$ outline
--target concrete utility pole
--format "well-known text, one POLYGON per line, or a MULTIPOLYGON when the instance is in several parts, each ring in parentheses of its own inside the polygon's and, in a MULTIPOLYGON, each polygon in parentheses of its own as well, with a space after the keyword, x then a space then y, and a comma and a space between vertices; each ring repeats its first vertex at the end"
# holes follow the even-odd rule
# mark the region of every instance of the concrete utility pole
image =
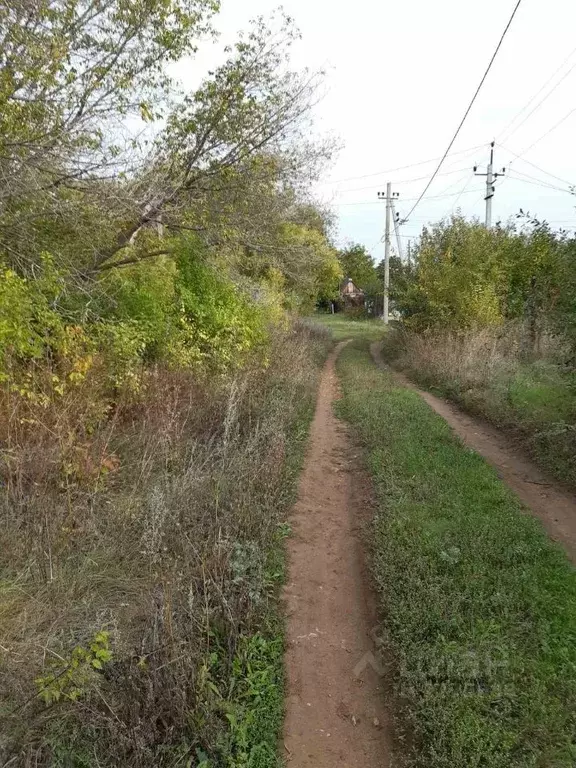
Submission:
MULTIPOLYGON (((385 248, 384 273, 383 319, 384 323, 388 325, 389 319, 389 269, 390 247, 390 224, 393 198, 391 188, 391 183, 387 182, 386 193, 378 192, 378 200, 386 199, 385 239, 384 237, 385 248)), ((394 197, 398 197, 399 193, 394 193, 394 197)))
POLYGON ((505 168, 502 168, 501 173, 493 173, 494 153, 494 142, 491 142, 490 147, 490 159, 487 168, 487 173, 476 173, 478 166, 474 166, 474 173, 478 176, 486 176, 486 195, 485 199, 486 203, 485 221, 485 225, 488 230, 492 225, 492 201, 495 191, 494 182, 497 178, 505 173, 505 168))

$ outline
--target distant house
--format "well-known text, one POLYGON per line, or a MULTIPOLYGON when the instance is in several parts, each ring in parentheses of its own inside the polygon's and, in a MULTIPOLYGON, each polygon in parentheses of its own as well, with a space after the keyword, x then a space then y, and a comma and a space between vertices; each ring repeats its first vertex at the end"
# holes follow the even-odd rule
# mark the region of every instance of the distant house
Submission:
POLYGON ((340 285, 340 298, 345 307, 355 307, 364 306, 365 300, 365 295, 364 291, 356 286, 353 282, 351 278, 345 278, 340 285))

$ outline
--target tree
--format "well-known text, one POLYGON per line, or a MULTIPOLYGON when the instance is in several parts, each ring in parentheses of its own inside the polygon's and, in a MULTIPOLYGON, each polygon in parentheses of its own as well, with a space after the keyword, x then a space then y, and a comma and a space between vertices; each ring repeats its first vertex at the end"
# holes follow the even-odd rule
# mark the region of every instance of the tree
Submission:
POLYGON ((488 230, 477 221, 467 222, 461 217, 454 215, 450 221, 442 221, 430 228, 424 228, 416 253, 417 263, 417 281, 408 294, 410 306, 404 308, 413 326, 420 328, 436 327, 460 329, 499 324, 504 317, 501 299, 503 280, 502 266, 497 257, 499 240, 502 236, 499 230, 488 230))
POLYGON ((319 298, 334 297, 337 292, 342 273, 335 249, 331 247, 324 235, 317 231, 294 223, 284 225, 282 234, 286 248, 297 250, 301 256, 301 267, 297 275, 290 277, 287 281, 288 292, 295 297, 295 307, 305 312, 311 312, 319 298))
POLYGON ((311 145, 305 134, 320 75, 290 71, 288 57, 297 32, 288 18, 272 30, 260 18, 229 52, 227 60, 207 77, 198 89, 170 105, 164 61, 195 50, 196 38, 208 28, 207 20, 217 5, 209 0, 151 0, 143 5, 122 0, 101 3, 50 4, 27 17, 24 6, 15 14, 4 12, 15 36, 20 24, 32 37, 39 26, 43 31, 43 50, 59 52, 52 73, 34 83, 34 72, 41 67, 52 72, 45 54, 19 64, 22 79, 29 81, 30 100, 38 104, 35 125, 18 133, 17 87, 4 89, 4 105, 11 130, 5 130, 5 151, 11 152, 5 177, 18 180, 5 186, 0 237, 0 248, 13 268, 28 274, 38 266, 41 253, 48 252, 75 277, 92 278, 100 272, 173 252, 170 237, 190 231, 198 233, 209 247, 246 248, 253 252, 269 249, 281 258, 275 241, 279 211, 294 205, 331 151, 330 144, 311 145), (126 147, 119 145, 118 136, 136 115, 145 130, 142 136, 132 135, 126 147), (153 135, 153 121, 164 112, 166 124, 153 135), (271 209, 263 205, 263 200, 275 201, 271 209), (78 56, 84 63, 80 68, 73 66, 78 56), (54 22, 45 24, 44 10, 54 22))
MULTIPOLYGON (((414 302, 416 298, 417 286, 417 267, 414 259, 410 264, 401 260, 399 256, 391 253, 389 264, 389 296, 392 307, 399 312, 405 318, 410 316, 415 310, 414 302)), ((382 287, 384 283, 384 275, 385 267, 383 259, 376 268, 379 283, 382 287)))
MULTIPOLYGON (((228 193, 230 181, 239 181, 237 174, 248 167, 253 171, 257 162, 265 172, 265 184, 269 181, 271 168, 276 173, 275 184, 286 184, 306 171, 312 174, 316 162, 326 158, 326 148, 312 146, 305 140, 304 127, 315 97, 318 78, 316 74, 291 72, 287 67, 289 52, 297 34, 290 20, 285 19, 276 34, 260 18, 250 32, 237 43, 226 62, 212 73, 197 91, 186 96, 169 117, 166 128, 157 139, 149 164, 150 169, 138 182, 137 207, 128 211, 129 224, 118 233, 114 244, 95 253, 92 266, 96 270, 133 244, 135 235, 147 224, 161 216, 166 218, 172 228, 177 228, 182 211, 190 211, 216 192, 228 193), (265 155, 274 154, 274 160, 267 163, 265 155)), ((147 250, 142 253, 136 248, 131 258, 147 258, 147 250)), ((199 232, 206 228, 201 220, 194 225, 199 232)))
POLYGON ((126 165, 118 122, 136 116, 147 122, 161 114, 174 83, 166 74, 165 62, 194 52, 196 39, 210 31, 209 18, 219 8, 216 0, 16 0, 0 5, 0 153, 3 171, 0 184, 0 201, 12 196, 15 187, 21 191, 31 184, 54 187, 89 175, 106 177, 126 165))
POLYGON ((377 288, 378 278, 372 258, 363 245, 357 244, 351 244, 339 252, 339 258, 345 277, 350 277, 357 287, 362 289, 366 292, 370 292, 377 288))

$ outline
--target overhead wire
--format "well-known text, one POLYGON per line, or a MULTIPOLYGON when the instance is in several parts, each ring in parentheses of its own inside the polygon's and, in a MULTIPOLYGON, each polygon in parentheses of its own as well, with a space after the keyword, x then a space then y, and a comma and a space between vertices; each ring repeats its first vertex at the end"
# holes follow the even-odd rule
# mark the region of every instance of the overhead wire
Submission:
POLYGON ((533 181, 539 183, 543 186, 548 186, 552 188, 561 190, 562 191, 570 191, 553 184, 549 180, 541 179, 533 175, 527 173, 523 171, 519 171, 518 169, 513 169, 513 173, 517 174, 533 181))
POLYGON ((526 154, 551 133, 555 130, 569 118, 572 114, 576 112, 576 107, 574 107, 562 118, 558 122, 542 135, 532 143, 529 147, 525 149, 521 152, 520 157, 526 154))
POLYGON ((572 57, 576 52, 575 47, 544 84, 512 119, 501 132, 499 136, 504 136, 504 141, 508 141, 517 131, 552 94, 573 70, 576 66, 576 63, 570 68, 549 92, 524 119, 519 125, 515 127, 513 131, 507 134, 509 128, 514 124, 517 119, 534 101, 553 80, 558 73, 572 57))
MULTIPOLYGON (((406 170, 415 167, 428 164, 437 161, 440 157, 435 157, 430 159, 417 162, 406 165, 370 173, 342 179, 330 180, 320 183, 323 185, 327 185, 343 183, 357 180, 391 173, 402 170, 406 170)), ((454 156, 465 154, 469 152, 473 152, 483 146, 482 144, 452 153, 450 156, 454 156)))
MULTIPOLYGON (((451 189, 456 186, 459 186, 461 181, 468 177, 470 173, 469 167, 462 176, 454 182, 446 187, 442 191, 441 189, 441 194, 445 194, 451 189)), ((461 193, 455 192, 452 194, 459 194, 461 193)), ((472 176, 473 178, 473 173, 472 176)))
POLYGON ((483 190, 480 196, 471 204, 471 208, 474 209, 478 203, 479 203, 484 199, 486 194, 485 190, 483 190))
POLYGON ((516 4, 502 34, 494 52, 470 102, 446 150, 439 163, 421 194, 410 211, 406 219, 408 219, 421 201, 432 184, 449 152, 456 140, 472 108, 489 73, 516 14, 521 4, 522 0, 517 0, 516 4))
POLYGON ((463 194, 465 194, 470 184, 475 177, 473 172, 468 177, 466 182, 460 191, 449 212, 443 215, 446 217, 448 213, 452 214, 454 211, 463 194))
MULTIPOLYGON (((438 174, 439 176, 448 175, 455 173, 460 173, 464 170, 467 176, 468 169, 460 168, 438 174)), ((340 194, 345 195, 347 192, 360 191, 364 189, 372 189, 377 188, 381 185, 358 188, 351 190, 343 190, 340 194)), ((459 184, 463 177, 459 177, 454 183, 450 184, 441 191, 442 194, 446 193, 454 186, 459 184)), ((428 177, 418 177, 420 178, 396 181, 394 185, 400 185, 411 182, 420 180, 428 177)), ((466 159, 471 156, 479 148, 476 146, 466 151, 466 155, 462 159, 466 159)), ((401 197, 397 202, 400 206, 404 201, 401 197)), ((461 153, 454 153, 454 155, 459 154, 463 154, 461 153)), ((427 219, 423 219, 423 221, 427 221, 427 219)))
MULTIPOLYGON (((336 194, 346 194, 350 192, 362 191, 372 189, 376 189, 381 188, 382 184, 372 185, 342 190, 336 194)), ((404 179, 393 182, 396 185, 402 185, 429 178, 427 175, 408 179, 404 179)), ((446 171, 437 175, 442 176, 451 175, 455 173, 461 173, 462 171, 468 169, 460 168, 449 171, 446 171)))
POLYGON ((519 159, 523 162, 533 167, 546 175, 559 181, 567 184, 571 186, 575 185, 573 181, 569 181, 550 172, 523 157, 518 153, 505 146, 499 141, 498 145, 507 152, 513 155, 515 159, 519 159))
MULTIPOLYGON (((334 205, 339 206, 375 205, 379 205, 379 201, 375 200, 373 201, 362 201, 354 202, 334 203, 334 205)), ((452 192, 454 193, 442 194, 427 197, 429 200, 449 197, 460 194, 457 192, 452 192)), ((411 202, 419 198, 407 198, 401 202, 411 202)), ((468 193, 478 192, 478 188, 473 190, 468 190, 468 193)))
MULTIPOLYGON (((508 177, 511 179, 533 185, 566 193, 567 194, 574 195, 574 193, 569 190, 561 188, 557 186, 551 185, 547 183, 543 183, 542 181, 535 181, 528 178, 520 178, 513 175, 508 177)), ((518 173, 516 170, 512 173, 518 173)))

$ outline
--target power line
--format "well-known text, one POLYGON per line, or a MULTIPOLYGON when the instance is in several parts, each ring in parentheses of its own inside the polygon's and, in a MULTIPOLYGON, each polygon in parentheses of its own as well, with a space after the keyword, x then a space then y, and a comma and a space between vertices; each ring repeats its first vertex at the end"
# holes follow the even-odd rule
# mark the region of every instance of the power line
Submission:
MULTIPOLYGON (((515 176, 511 176, 512 179, 518 181, 533 185, 566 193, 571 195, 575 194, 569 190, 538 181, 534 181, 529 178, 519 178, 515 176)), ((514 171, 511 173, 519 173, 514 171)))
MULTIPOLYGON (((552 75, 536 93, 531 98, 503 129, 500 135, 505 135, 510 127, 514 124, 517 119, 533 102, 548 85, 576 52, 575 47, 555 71, 552 75)), ((506 136, 504 140, 508 140, 541 105, 556 89, 572 71, 576 65, 574 65, 558 82, 554 87, 538 104, 529 114, 511 133, 506 136)))
POLYGON ((527 148, 523 150, 519 157, 519 158, 526 154, 551 133, 555 130, 571 116, 576 111, 576 107, 568 112, 565 116, 535 141, 527 148))
MULTIPOLYGON (((468 188, 468 187, 475 177, 475 173, 471 173, 468 178, 458 195, 458 196, 452 205, 451 209, 449 213, 453 213, 457 205, 463 194, 465 194, 468 188)), ((449 214, 445 213, 443 218, 449 214)))
POLYGON ((498 145, 507 152, 513 155, 515 159, 520 159, 522 162, 532 166, 533 167, 546 175, 570 186, 574 185, 574 181, 569 181, 556 175, 549 172, 532 162, 524 158, 519 154, 505 146, 501 143, 498 145))
MULTIPOLYGON (((459 186, 461 181, 462 181, 470 174, 469 167, 464 174, 458 179, 453 183, 441 190, 441 194, 444 195, 450 190, 454 187, 459 186)), ((451 194, 461 194, 456 192, 455 192, 451 194)), ((427 198, 430 199, 432 198, 427 198)))
MULTIPOLYGON (((451 209, 452 211, 459 200, 463 193, 465 195, 466 190, 470 183, 474 178, 474 174, 471 174, 467 181, 465 185, 459 192, 457 191, 451 194, 447 194, 449 189, 457 185, 460 185, 461 181, 462 181, 469 176, 469 169, 466 169, 466 174, 458 179, 452 184, 445 188, 442 192, 442 197, 448 197, 452 196, 457 195, 457 198, 451 209)), ((435 198, 429 197, 426 199, 433 199, 435 198)), ((447 214, 444 214, 443 218, 447 214)))
POLYGON ((470 207, 473 209, 475 208, 478 203, 479 203, 484 199, 485 195, 485 190, 483 190, 481 195, 474 201, 470 207))
MULTIPOLYGON (((370 173, 357 176, 323 182, 322 185, 329 185, 343 183, 351 181, 383 175, 402 170, 406 170, 415 167, 428 164, 437 161, 439 157, 435 157, 430 159, 421 161, 398 167, 370 173)), ((452 153, 451 156, 455 156, 473 152, 477 149, 481 148, 484 145, 478 145, 452 153)))
POLYGON ((508 141, 520 128, 542 105, 555 91, 560 85, 572 72, 576 67, 575 63, 565 74, 558 82, 550 92, 544 97, 540 101, 532 110, 516 127, 512 132, 505 136, 505 140, 508 141))
MULTIPOLYGON (((358 188, 347 189, 337 192, 337 194, 346 194, 350 192, 362 191, 372 189, 379 189, 383 184, 379 184, 377 185, 371 185, 358 188)), ((394 182, 395 185, 407 184, 429 178, 427 175, 425 176, 417 177, 409 179, 399 180, 394 182)), ((457 173, 461 173, 468 168, 460 168, 449 171, 445 171, 437 175, 442 176, 451 175, 457 173)))
MULTIPOLYGON (((360 202, 338 203, 334 203, 335 206, 355 206, 360 205, 364 206, 369 205, 376 205, 379 203, 376 201, 358 201, 360 202)), ((459 194, 457 191, 452 193, 429 196, 426 198, 429 200, 451 197, 459 194)), ((409 198, 407 199, 403 199, 402 202, 411 202, 420 198, 409 198)), ((472 190, 468 190, 467 193, 473 193, 479 191, 477 188, 472 190)))
POLYGON ((543 186, 546 186, 555 189, 566 191, 571 191, 569 190, 565 190, 551 183, 550 181, 538 178, 533 175, 520 171, 516 169, 512 169, 512 172, 519 175, 538 183, 543 186))
POLYGON ((481 80, 455 132, 442 158, 423 191, 406 218, 408 219, 423 198, 433 182, 464 124, 481 89, 490 71, 494 61, 501 47, 505 37, 520 6, 522 0, 517 0, 517 2, 492 56, 481 80))

